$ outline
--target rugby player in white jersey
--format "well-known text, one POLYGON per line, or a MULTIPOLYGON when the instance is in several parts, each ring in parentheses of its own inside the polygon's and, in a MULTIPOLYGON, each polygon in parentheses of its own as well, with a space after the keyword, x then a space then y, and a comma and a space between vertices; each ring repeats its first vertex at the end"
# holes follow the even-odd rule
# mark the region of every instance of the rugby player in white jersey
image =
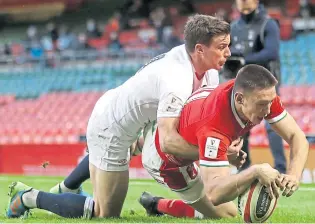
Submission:
POLYGON ((108 91, 98 100, 90 117, 87 129, 87 143, 89 151, 89 164, 90 176, 93 187, 93 199, 85 196, 71 193, 53 194, 35 190, 20 182, 12 183, 10 194, 11 198, 7 213, 8 217, 20 217, 33 208, 43 209, 52 212, 61 216, 74 218, 81 217, 89 218, 94 217, 119 217, 127 193, 129 178, 128 166, 130 157, 129 148, 136 139, 139 131, 149 122, 157 120, 159 128, 159 142, 163 152, 186 158, 198 157, 198 151, 195 146, 188 143, 179 135, 177 130, 180 112, 189 96, 198 88, 204 84, 214 87, 218 85, 218 72, 230 55, 229 45, 230 41, 230 28, 229 24, 217 18, 205 15, 196 15, 189 18, 186 24, 184 34, 185 44, 174 48, 167 53, 157 56, 144 66, 132 77, 119 87, 108 91))

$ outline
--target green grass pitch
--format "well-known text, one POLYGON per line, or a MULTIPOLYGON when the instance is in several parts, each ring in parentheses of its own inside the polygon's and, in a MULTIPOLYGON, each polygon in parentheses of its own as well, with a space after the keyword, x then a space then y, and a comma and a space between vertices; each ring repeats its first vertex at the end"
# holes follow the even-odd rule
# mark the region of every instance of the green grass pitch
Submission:
MULTIPOLYGON (((156 195, 165 197, 176 198, 176 195, 172 192, 151 180, 130 180, 129 191, 123 208, 122 217, 119 219, 94 219, 90 220, 78 219, 64 219, 40 210, 33 210, 32 216, 26 219, 7 219, 5 216, 5 211, 8 200, 7 191, 8 193, 8 185, 13 181, 21 181, 33 187, 43 190, 48 190, 57 183, 63 179, 59 177, 33 177, 11 176, 0 176, 0 196, 1 200, 0 207, 0 223, 8 222, 43 223, 72 223, 77 222, 84 223, 89 222, 118 223, 140 223, 144 222, 149 223, 184 223, 193 222, 198 223, 202 222, 225 223, 241 223, 242 219, 239 217, 233 219, 211 220, 183 219, 174 218, 166 216, 162 217, 147 217, 144 210, 137 201, 143 191, 148 191, 156 195)), ((302 185, 299 190, 291 198, 280 198, 278 205, 272 217, 266 222, 271 223, 300 223, 304 222, 308 223, 315 222, 315 185, 302 185)), ((84 189, 91 194, 91 185, 88 180, 84 185, 84 189)))

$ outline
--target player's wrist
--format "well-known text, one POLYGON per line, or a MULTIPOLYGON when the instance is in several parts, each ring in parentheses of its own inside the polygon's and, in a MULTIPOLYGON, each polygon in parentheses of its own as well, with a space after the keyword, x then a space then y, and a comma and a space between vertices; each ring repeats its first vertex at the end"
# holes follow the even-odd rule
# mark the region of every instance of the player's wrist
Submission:
POLYGON ((302 172, 298 172, 293 169, 289 169, 287 173, 287 175, 292 176, 294 176, 297 180, 301 180, 300 179, 302 175, 302 172))
POLYGON ((257 163, 256 165, 252 165, 249 169, 251 169, 253 174, 254 178, 257 179, 260 177, 260 173, 261 169, 259 165, 257 163))

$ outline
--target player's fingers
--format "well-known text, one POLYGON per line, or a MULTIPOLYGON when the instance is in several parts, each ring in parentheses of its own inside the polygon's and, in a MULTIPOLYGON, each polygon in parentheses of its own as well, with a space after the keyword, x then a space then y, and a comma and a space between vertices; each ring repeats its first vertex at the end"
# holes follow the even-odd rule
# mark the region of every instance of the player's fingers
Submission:
POLYGON ((232 140, 231 146, 237 146, 240 142, 240 138, 237 139, 233 141, 232 140))
POLYGON ((240 162, 239 160, 239 164, 237 168, 240 169, 243 165, 245 162, 246 161, 241 160, 240 162))
POLYGON ((295 185, 291 188, 290 192, 285 196, 289 197, 299 188, 297 187, 299 186, 295 185))
POLYGON ((273 195, 272 188, 270 183, 267 183, 263 184, 265 187, 266 193, 267 191, 269 195, 272 199, 273 195))
POLYGON ((283 178, 282 175, 279 175, 276 179, 275 181, 278 187, 282 190, 283 190, 282 187, 281 182, 283 178))
POLYGON ((274 197, 274 195, 271 185, 268 187, 267 188, 271 199, 275 198, 274 197))
POLYGON ((227 155, 231 156, 235 156, 235 157, 239 155, 239 150, 237 150, 235 146, 230 145, 227 152, 227 155))
POLYGON ((281 190, 284 190, 286 187, 289 181, 289 179, 285 176, 283 174, 283 177, 281 183, 281 188, 280 186, 281 190))
POLYGON ((243 151, 242 150, 243 155, 242 153, 242 157, 245 161, 247 157, 247 153, 243 151))
POLYGON ((275 182, 275 181, 271 183, 273 184, 271 184, 273 192, 276 198, 279 198, 279 189, 276 184, 275 182))
POLYGON ((243 140, 242 138, 239 142, 238 147, 242 148, 243 146, 243 140))
POLYGON ((287 195, 291 190, 294 184, 292 182, 288 182, 286 186, 285 187, 284 192, 283 190, 282 196, 287 196, 287 195))

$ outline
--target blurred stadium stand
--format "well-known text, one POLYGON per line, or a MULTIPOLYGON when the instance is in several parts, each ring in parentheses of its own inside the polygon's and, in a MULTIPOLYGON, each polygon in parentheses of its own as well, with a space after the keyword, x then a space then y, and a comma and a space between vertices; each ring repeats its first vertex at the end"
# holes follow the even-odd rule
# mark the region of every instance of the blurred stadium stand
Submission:
MULTIPOLYGON (((122 84, 140 68, 143 63, 153 56, 167 50, 169 46, 157 42, 158 36, 158 29, 146 18, 139 19, 137 26, 126 30, 118 30, 113 21, 113 10, 110 15, 103 16, 108 22, 104 24, 104 29, 100 37, 87 38, 88 47, 83 49, 58 49, 58 38, 52 45, 52 50, 33 47, 30 51, 29 42, 21 41, 13 41, 3 46, 3 54, 0 53, 0 144, 27 144, 74 143, 79 142, 85 134, 87 121, 97 99, 107 90, 122 84), (117 33, 118 40, 122 47, 118 50, 108 48, 112 32, 117 33)), ((303 130, 309 134, 315 134, 315 54, 313 50, 315 46, 315 34, 311 27, 305 28, 305 32, 301 33, 293 28, 297 18, 301 25, 300 6, 298 0, 283 0, 279 1, 264 1, 267 5, 269 14, 279 22, 281 29, 281 57, 282 83, 281 94, 284 104, 303 130)), ((80 9, 84 12, 96 7, 90 2, 82 0, 66 0, 60 1, 46 0, 18 1, 2 0, 0 4, 1 8, 0 13, 15 13, 15 17, 5 23, 10 24, 18 23, 18 19, 29 18, 29 23, 34 21, 34 17, 27 17, 28 7, 41 5, 40 11, 49 18, 37 16, 36 20, 45 21, 57 15, 62 15, 57 21, 71 21, 67 15, 76 15, 76 10, 80 9), (43 12, 53 5, 55 10, 51 10, 49 14, 43 12), (22 7, 23 11, 18 15, 14 9, 22 7)), ((160 5, 165 6, 171 15, 171 30, 178 38, 182 39, 181 31, 188 15, 176 12, 177 1, 158 1, 160 5)), ((214 14, 221 8, 233 17, 232 1, 194 1, 194 10, 201 13, 214 14)), ((9 26, 0 31, 0 43, 7 43, 8 36, 14 40, 23 39, 26 27, 16 26, 9 26), (4 35, 1 39, 1 31, 4 35)), ((268 144, 264 128, 262 124, 254 128, 250 140, 252 145, 260 146, 268 144)), ((94 4, 109 4, 109 0, 97 0, 94 4)), ((114 4, 123 4, 121 0, 114 4)))

